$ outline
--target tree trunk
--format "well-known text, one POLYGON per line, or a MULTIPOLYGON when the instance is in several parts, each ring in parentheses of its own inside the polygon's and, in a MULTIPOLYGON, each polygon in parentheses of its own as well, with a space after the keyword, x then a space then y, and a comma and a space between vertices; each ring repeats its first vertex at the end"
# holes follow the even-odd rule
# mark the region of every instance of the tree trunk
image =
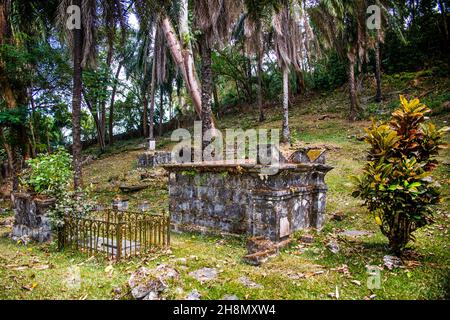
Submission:
POLYGON ((153 60, 152 72, 151 87, 150 94, 150 98, 149 119, 149 125, 150 123, 149 130, 149 138, 150 140, 154 140, 154 113, 155 97, 156 77, 156 66, 155 62, 156 56, 155 54, 153 60))
POLYGON ((192 99, 195 109, 200 116, 201 114, 201 99, 200 92, 196 77, 192 75, 193 71, 189 73, 189 63, 184 60, 182 48, 171 23, 167 17, 163 16, 161 20, 161 24, 167 43, 169 49, 171 53, 173 59, 176 64, 181 72, 187 89, 192 99))
MULTIPOLYGON (((212 123, 211 99, 212 93, 212 78, 211 55, 211 49, 209 45, 206 40, 205 36, 202 36, 200 40, 200 47, 202 62, 201 70, 202 88, 202 110, 201 114, 202 126, 202 137, 206 131, 213 128, 212 123)), ((209 143, 208 141, 202 141, 202 150, 204 150, 209 143)))
POLYGON ((283 66, 283 71, 282 69, 283 75, 283 113, 282 134, 282 142, 285 143, 289 143, 290 141, 289 119, 289 67, 287 66, 283 66))
POLYGON ((265 119, 263 108, 262 85, 262 73, 263 75, 262 66, 262 55, 259 53, 257 57, 257 85, 257 100, 259 112, 259 122, 263 122, 265 119))
POLYGON ((147 138, 148 136, 148 99, 146 90, 144 90, 143 95, 143 105, 142 124, 142 133, 144 138, 147 138))
POLYGON ((120 62, 117 70, 115 76, 115 81, 113 87, 111 98, 109 113, 109 145, 111 146, 113 145, 114 135, 113 129, 114 125, 114 109, 115 97, 117 90, 118 83, 120 74, 123 64, 124 63, 120 62))
MULTIPOLYGON (((81 29, 73 29, 73 84, 72 109, 72 122, 73 150, 74 183, 74 189, 77 190, 82 186, 82 176, 81 153, 82 149, 81 140, 81 125, 80 121, 81 111, 82 83, 82 70, 81 66, 82 54, 82 47, 83 37, 81 29)), ((81 0, 76 0, 72 3, 81 7, 81 0)))
POLYGON ((357 112, 359 111, 359 107, 355 78, 355 74, 354 74, 356 55, 352 52, 347 53, 348 59, 348 79, 349 89, 350 103, 350 107, 349 120, 351 121, 355 121, 357 116, 357 112))
POLYGON ((159 114, 159 137, 162 137, 163 129, 163 120, 164 112, 163 108, 164 96, 164 91, 161 85, 160 92, 160 97, 159 114))
POLYGON ((101 120, 99 117, 99 113, 94 110, 93 105, 96 105, 96 102, 92 103, 88 100, 87 95, 84 89, 85 88, 82 88, 82 92, 85 100, 85 102, 94 120, 94 121, 96 128, 97 135, 97 139, 101 152, 104 152, 106 148, 104 137, 102 133, 101 124, 101 120))
POLYGON ((305 83, 303 75, 303 72, 299 71, 296 71, 296 82, 297 86, 296 89, 296 94, 298 95, 302 94, 305 90, 305 83))
POLYGON ((382 98, 381 85, 381 66, 380 47, 380 43, 379 30, 377 30, 377 38, 375 46, 375 68, 376 88, 376 94, 375 101, 379 103, 380 103, 382 98))

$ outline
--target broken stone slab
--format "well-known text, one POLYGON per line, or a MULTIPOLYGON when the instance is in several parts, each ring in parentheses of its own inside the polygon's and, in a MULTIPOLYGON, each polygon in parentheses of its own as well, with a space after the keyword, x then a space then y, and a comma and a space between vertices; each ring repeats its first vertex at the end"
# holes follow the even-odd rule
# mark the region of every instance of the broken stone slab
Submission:
POLYGON ((373 234, 373 232, 364 230, 345 230, 337 234, 340 236, 343 236, 355 238, 363 236, 372 236, 373 234))
POLYGON ((244 276, 241 276, 238 281, 243 285, 248 288, 255 289, 262 289, 263 287, 263 286, 255 282, 244 276))
POLYGON ((383 258, 384 266, 388 268, 389 270, 393 270, 394 268, 398 268, 402 266, 403 264, 402 260, 399 258, 395 256, 385 255, 383 258))
POLYGON ((138 185, 123 185, 119 186, 119 188, 122 192, 127 193, 129 193, 136 192, 147 188, 151 185, 149 184, 140 184, 138 185))
POLYGON ((275 243, 268 239, 264 237, 253 237, 248 239, 247 246, 248 254, 243 257, 243 261, 248 264, 255 266, 258 266, 264 263, 270 258, 276 256, 281 248, 286 246, 293 240, 289 238, 283 241, 275 243))
POLYGON ((223 300, 239 300, 239 298, 235 295, 231 295, 227 294, 223 296, 222 299, 223 300))
POLYGON ((198 290, 195 289, 191 291, 186 298, 186 300, 199 300, 201 299, 201 295, 198 290))
POLYGON ((174 280, 179 280, 179 272, 175 269, 165 264, 161 264, 153 270, 143 267, 140 268, 131 274, 128 283, 131 289, 132 296, 136 299, 155 300, 159 300, 162 292, 168 288, 168 284, 167 281, 171 279, 174 280))
POLYGON ((337 254, 340 250, 340 248, 339 244, 335 241, 331 241, 326 244, 326 248, 330 250, 333 254, 337 254))
POLYGON ((206 282, 211 281, 217 278, 218 274, 218 271, 214 268, 203 268, 198 270, 190 272, 189 275, 190 276, 194 278, 200 282, 206 282))
POLYGON ((161 292, 168 287, 159 279, 148 269, 144 267, 142 267, 137 270, 131 274, 128 283, 131 289, 132 296, 136 299, 143 299, 151 294, 151 297, 159 296, 159 292, 161 292))

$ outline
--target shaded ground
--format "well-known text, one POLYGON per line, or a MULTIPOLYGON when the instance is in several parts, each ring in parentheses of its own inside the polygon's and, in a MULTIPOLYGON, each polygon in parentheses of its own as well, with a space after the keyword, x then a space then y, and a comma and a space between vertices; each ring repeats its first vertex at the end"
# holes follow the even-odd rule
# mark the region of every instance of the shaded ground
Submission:
MULTIPOLYGON (((126 282, 131 272, 141 266, 154 267, 158 264, 165 263, 176 267, 182 279, 171 285, 166 298, 185 298, 194 288, 200 292, 202 299, 219 299, 226 295, 235 295, 241 299, 332 299, 337 290, 341 299, 363 299, 375 294, 375 299, 435 299, 450 298, 449 187, 449 150, 444 150, 439 157, 442 163, 434 174, 443 187, 443 203, 436 208, 435 215, 436 223, 416 232, 417 240, 411 247, 411 252, 405 259, 405 267, 390 271, 383 267, 383 256, 388 254, 386 247, 387 242, 361 204, 350 196, 351 186, 348 176, 359 173, 364 162, 365 143, 358 141, 369 121, 363 121, 350 124, 344 118, 341 112, 347 108, 346 96, 339 90, 330 95, 308 97, 297 101, 291 111, 291 126, 294 142, 305 144, 324 144, 330 147, 326 161, 335 167, 325 178, 329 187, 327 205, 327 219, 324 229, 319 233, 308 231, 315 237, 312 244, 303 244, 300 240, 302 233, 297 234, 294 243, 261 267, 254 267, 244 264, 241 259, 245 252, 244 238, 209 237, 196 234, 172 235, 171 251, 155 253, 144 259, 135 259, 112 265, 104 259, 71 252, 57 252, 55 245, 18 245, 2 235, 0 239, 0 299, 93 299, 130 298, 126 282), (381 289, 370 291, 366 285, 368 277, 366 265, 381 266, 381 289), (219 273, 217 279, 202 284, 188 274, 204 267, 215 268, 219 273), (355 238, 337 235, 344 230, 367 230, 372 234, 355 238), (67 283, 78 269, 80 273, 81 283, 79 287, 67 283), (263 287, 247 288, 239 279, 244 276, 263 287), (334 254, 325 246, 331 240, 336 241, 341 249, 334 254), (338 212, 344 215, 343 221, 332 220, 332 215, 338 212), (318 120, 325 114, 330 116, 324 120, 318 120)), ((138 180, 142 170, 135 170, 135 160, 139 151, 133 150, 139 142, 132 141, 124 145, 121 152, 100 159, 85 167, 85 181, 99 201, 108 204, 117 193, 120 183, 138 180)), ((448 100, 448 82, 434 83, 432 78, 419 78, 419 85, 411 87, 410 82, 418 80, 408 74, 396 82, 388 78, 385 83, 387 92, 393 91, 391 80, 398 86, 406 86, 409 92, 417 95, 431 91, 423 98, 437 104, 433 118, 441 127, 448 119, 448 113, 441 103, 448 100)), ((166 178, 162 170, 157 170, 148 188, 128 196, 132 207, 144 200, 148 200, 156 211, 167 210, 168 196, 166 178)), ((220 121, 222 128, 237 127, 245 129, 254 126, 257 113, 250 110, 243 116, 235 117, 231 115, 220 121)), ((281 127, 281 117, 278 110, 272 110, 261 127, 281 127)), ((396 94, 392 94, 376 113, 378 117, 384 117, 395 105, 396 94)), ((0 233, 5 235, 11 228, 0 225, 0 233)), ((7 211, 0 218, 3 222, 12 214, 7 211)))

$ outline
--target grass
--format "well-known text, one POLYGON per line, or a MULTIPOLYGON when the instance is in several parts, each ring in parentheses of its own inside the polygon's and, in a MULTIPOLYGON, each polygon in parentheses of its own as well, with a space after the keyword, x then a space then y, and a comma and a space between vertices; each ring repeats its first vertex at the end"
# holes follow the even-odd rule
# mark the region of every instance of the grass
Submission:
MULTIPOLYGON (((383 267, 383 256, 388 254, 387 241, 359 201, 351 197, 349 176, 359 173, 364 163, 365 144, 357 140, 369 122, 363 121, 348 123, 341 115, 341 110, 347 107, 345 95, 338 91, 326 96, 313 96, 295 104, 291 111, 290 123, 294 142, 304 144, 325 144, 330 147, 326 162, 335 167, 326 177, 329 190, 327 197, 327 219, 323 230, 299 232, 290 246, 282 250, 280 254, 260 267, 249 266, 240 261, 245 252, 245 239, 238 237, 214 237, 195 234, 172 234, 171 250, 114 264, 102 258, 68 251, 58 252, 55 245, 17 244, 4 236, 0 238, 0 299, 130 299, 126 281, 130 274, 140 266, 152 268, 162 263, 174 266, 180 273, 180 280, 172 284, 164 296, 169 299, 183 299, 194 289, 198 290, 204 299, 220 299, 226 294, 235 295, 241 299, 333 299, 329 294, 338 291, 341 299, 364 299, 375 293, 377 299, 450 299, 449 185, 448 150, 442 152, 438 160, 444 163, 435 171, 435 177, 443 187, 443 203, 436 208, 435 223, 416 232, 416 242, 412 243, 403 268, 390 271, 383 267), (220 272, 216 280, 203 284, 189 276, 190 272, 205 267, 214 267, 220 272), (366 285, 368 277, 366 265, 375 265, 381 268, 381 289, 369 290, 366 285), (372 235, 354 239, 339 237, 338 232, 349 229, 371 231, 372 235), (66 283, 74 267, 81 272, 81 286, 74 288, 66 283), (243 275, 262 285, 261 289, 247 288, 238 281, 243 275), (330 240, 337 240, 341 250, 335 255, 325 247, 330 240), (313 244, 303 244, 298 240, 302 233, 314 234, 313 244), (346 216, 343 221, 331 220, 331 214, 340 211, 346 216), (331 118, 318 121, 318 115, 329 114, 331 118), (180 258, 186 258, 185 264, 180 258)), ((142 171, 136 169, 135 161, 139 152, 130 144, 125 144, 84 168, 84 178, 99 202, 107 204, 119 193, 118 184, 138 178, 142 171)), ((168 196, 165 172, 159 169, 154 171, 156 177, 149 188, 129 196, 132 207, 144 200, 149 201, 155 210, 167 210, 168 196)), ((257 112, 247 112, 241 117, 230 116, 220 120, 221 127, 235 127, 248 128, 255 123, 257 112)), ((279 128, 282 122, 277 110, 271 110, 261 128, 279 128)), ((441 111, 432 117, 441 126, 448 120, 448 115, 441 111)), ((429 97, 444 100, 445 92, 437 90, 429 97)), ((395 89, 395 79, 387 79, 385 86, 395 89)), ((385 101, 383 107, 394 105, 395 95, 391 100, 385 101)), ((11 229, 0 225, 0 233, 4 235, 11 229)), ((406 83, 415 77, 407 76, 398 78, 406 83)), ((171 145, 166 138, 163 144, 167 149, 171 145)), ((0 221, 10 216, 10 212, 0 217, 0 221)), ((134 140, 134 147, 141 141, 134 140)))

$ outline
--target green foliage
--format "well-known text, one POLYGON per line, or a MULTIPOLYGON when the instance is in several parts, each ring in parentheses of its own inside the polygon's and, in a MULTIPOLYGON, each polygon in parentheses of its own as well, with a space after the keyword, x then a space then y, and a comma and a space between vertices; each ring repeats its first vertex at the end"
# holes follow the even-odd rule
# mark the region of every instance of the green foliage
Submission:
POLYGON ((56 229, 62 227, 64 224, 64 217, 69 214, 76 217, 86 217, 89 213, 93 211, 95 207, 95 202, 89 197, 89 193, 85 192, 76 191, 70 191, 67 189, 61 189, 56 196, 56 203, 54 207, 49 211, 48 216, 50 222, 52 226, 52 228, 56 229))
POLYGON ((21 124, 25 121, 27 113, 27 109, 23 107, 18 108, 2 110, 0 112, 0 126, 13 126, 21 124))
POLYGON ((401 106, 392 115, 391 121, 378 124, 374 122, 370 128, 366 130, 367 134, 366 141, 371 147, 368 153, 368 160, 361 177, 354 177, 358 188, 353 192, 353 196, 363 199, 370 212, 380 226, 382 233, 388 237, 390 247, 396 254, 400 254, 410 240, 414 240, 413 231, 432 222, 432 205, 439 203, 439 191, 431 176, 431 172, 438 165, 435 157, 438 153, 442 138, 447 128, 437 130, 434 124, 426 121, 425 115, 431 111, 426 105, 420 103, 418 99, 408 101, 400 95, 401 106))
POLYGON ((23 185, 37 193, 52 196, 57 196, 62 190, 67 188, 71 180, 70 180, 73 174, 71 166, 71 155, 64 149, 60 147, 57 151, 51 154, 46 154, 40 155, 33 159, 28 160, 27 163, 30 167, 24 174, 21 180, 23 185))

